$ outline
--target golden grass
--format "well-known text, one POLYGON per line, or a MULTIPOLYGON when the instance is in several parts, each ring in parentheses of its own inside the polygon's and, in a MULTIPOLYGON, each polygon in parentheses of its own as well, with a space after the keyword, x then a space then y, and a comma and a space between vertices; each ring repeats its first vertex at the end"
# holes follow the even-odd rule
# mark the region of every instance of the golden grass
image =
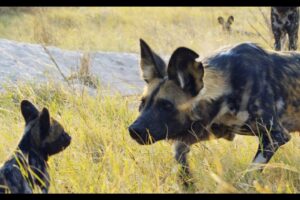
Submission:
MULTIPOLYGON (((38 8, 32 9, 32 12, 17 12, 17 14, 4 14, 0 15, 0 37, 19 41, 37 43, 43 43, 69 49, 113 51, 130 52, 139 52, 139 44, 138 39, 143 38, 157 51, 164 54, 171 54, 172 51, 179 46, 186 46, 192 48, 197 51, 202 55, 223 45, 246 41, 250 41, 257 42, 264 47, 273 47, 273 38, 258 7, 144 7, 102 7, 58 8, 52 7, 50 8, 38 8), (218 16, 223 16, 227 19, 228 15, 232 15, 236 18, 232 26, 232 30, 242 31, 255 32, 254 27, 263 35, 264 39, 260 37, 252 37, 241 34, 235 34, 229 35, 222 32, 220 24, 216 21, 218 16)), ((261 10, 267 16, 269 16, 270 8, 262 7, 261 10)))
MULTIPOLYGON (((178 166, 172 156, 171 143, 166 141, 162 141, 149 146, 141 146, 131 139, 127 130, 128 125, 135 119, 138 114, 137 110, 129 109, 129 105, 137 101, 137 97, 105 96, 101 95, 101 88, 96 98, 84 92, 77 92, 64 87, 51 84, 38 86, 31 84, 26 84, 11 92, 7 92, 0 95, 0 128, 1 132, 0 149, 0 163, 5 161, 15 148, 23 132, 24 124, 19 108, 19 104, 22 99, 29 99, 38 105, 40 109, 44 106, 48 107, 52 116, 60 121, 73 138, 71 146, 61 153, 50 158, 50 172, 52 179, 50 192, 59 193, 112 193, 116 192, 127 193, 160 192, 175 193, 184 192, 177 177, 178 166)), ((222 139, 205 142, 193 146, 189 158, 197 192, 207 192, 211 193, 220 192, 279 192, 296 193, 300 191, 300 147, 299 149, 300 139, 295 133, 293 139, 279 150, 269 164, 264 173, 260 175, 255 173, 243 178, 243 175, 256 151, 258 141, 255 137, 239 136, 231 143, 222 139)))
MULTIPOLYGON (((104 96, 100 87, 98 96, 94 97, 85 92, 80 92, 52 84, 37 86, 33 84, 25 84, 0 95, 0 128, 1 132, 0 147, 0 163, 4 162, 9 155, 13 152, 23 132, 24 124, 19 108, 20 101, 25 98, 30 100, 37 104, 40 109, 44 106, 49 108, 52 116, 58 119, 73 138, 71 146, 61 153, 50 158, 50 172, 52 179, 50 192, 55 193, 112 193, 117 192, 132 193, 157 192, 178 193, 183 192, 177 178, 177 164, 173 158, 170 142, 162 141, 150 146, 141 146, 131 139, 126 128, 138 115, 137 109, 129 109, 133 103, 137 103, 138 97, 104 96)), ((36 8, 29 12, 18 12, 0 14, 0 37, 25 42, 42 43, 68 49, 90 51, 104 51, 139 52, 139 38, 145 39, 156 52, 165 55, 171 54, 173 50, 179 46, 187 46, 198 52, 202 56, 224 45, 247 41, 257 42, 264 47, 272 47, 273 39, 258 8, 253 7, 215 8, 208 7, 178 8, 142 8, 91 7, 87 8, 36 8), (216 19, 220 15, 226 17, 234 14, 235 20, 232 28, 241 31, 255 32, 251 26, 255 27, 264 37, 251 37, 241 34, 234 34, 230 35, 223 33, 216 19)), ((300 193, 300 139, 295 133, 293 139, 279 150, 272 160, 263 174, 253 174, 246 177, 242 176, 250 163, 256 151, 258 142, 255 137, 238 136, 232 143, 222 139, 205 142, 193 146, 189 158, 191 168, 196 186, 196 192, 247 192, 252 193, 257 192, 300 193)), ((269 17, 269 8, 262 8, 263 12, 269 17)))

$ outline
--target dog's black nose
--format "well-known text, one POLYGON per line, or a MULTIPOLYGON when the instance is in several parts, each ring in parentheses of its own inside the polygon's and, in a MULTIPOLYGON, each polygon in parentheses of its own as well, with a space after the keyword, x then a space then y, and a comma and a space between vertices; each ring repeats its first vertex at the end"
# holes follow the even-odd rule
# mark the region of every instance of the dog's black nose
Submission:
POLYGON ((63 135, 64 137, 63 138, 67 144, 68 146, 71 142, 72 138, 68 133, 64 133, 63 135))
POLYGON ((134 140, 140 144, 145 144, 145 134, 143 134, 143 132, 144 130, 135 124, 132 125, 128 128, 130 135, 134 140))
POLYGON ((130 136, 134 139, 138 139, 140 136, 141 130, 139 130, 139 128, 133 124, 134 125, 129 126, 128 130, 130 134, 130 136))

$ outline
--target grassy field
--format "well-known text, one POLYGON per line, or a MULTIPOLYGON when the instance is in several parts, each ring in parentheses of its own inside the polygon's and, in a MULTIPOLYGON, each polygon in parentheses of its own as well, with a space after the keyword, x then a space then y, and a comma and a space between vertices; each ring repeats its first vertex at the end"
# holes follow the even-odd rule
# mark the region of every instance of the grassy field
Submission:
POLYGON ((92 7, 84 8, 33 8, 28 11, 9 11, 4 10, 0 16, 0 37, 20 41, 38 43, 43 43, 69 49, 112 51, 131 52, 139 52, 139 46, 138 39, 142 38, 146 41, 156 50, 160 53, 171 54, 173 50, 179 46, 186 46, 194 49, 202 55, 223 45, 246 41, 252 41, 269 48, 273 46, 273 39, 269 27, 265 21, 264 16, 269 20, 270 8, 244 7, 177 7, 173 8, 163 7, 146 7, 142 8, 128 7, 92 7), (222 32, 221 26, 216 19, 221 16, 227 19, 231 14, 236 18, 231 28, 236 31, 243 31, 255 33, 258 31, 263 37, 249 36, 245 34, 235 34, 229 35, 222 32))
MULTIPOLYGON (((38 86, 29 83, 25 85, 20 85, 0 95, 0 128, 1 132, 0 147, 0 163, 4 162, 15 148, 23 132, 24 122, 20 112, 19 105, 22 99, 28 99, 37 104, 40 109, 44 106, 48 107, 52 116, 61 122, 73 138, 71 146, 61 153, 49 159, 51 179, 50 193, 148 193, 157 192, 178 193, 185 192, 180 186, 177 176, 178 166, 173 158, 171 146, 171 142, 163 141, 150 146, 140 146, 130 138, 127 127, 138 115, 137 109, 138 97, 123 97, 117 94, 113 97, 103 96, 100 89, 97 97, 90 96, 87 92, 75 92, 71 89, 54 84, 43 85, 38 86)), ((138 38, 144 38, 159 54, 169 54, 179 46, 187 46, 204 55, 224 45, 245 41, 251 41, 259 43, 262 47, 271 48, 273 41, 261 11, 269 17, 269 8, 207 8, 53 8, 10 11, 1 9, 0 22, 0 37, 24 42, 43 43, 67 49, 94 51, 139 52, 138 38), (264 36, 251 37, 245 34, 225 34, 217 22, 217 16, 227 17, 234 14, 235 20, 232 28, 239 31, 246 31, 255 33, 255 29, 264 36)), ((230 192, 273 192, 300 193, 300 138, 297 132, 290 142, 281 148, 273 158, 263 174, 251 174, 248 178, 241 177, 250 163, 256 151, 258 143, 257 138, 238 136, 232 143, 222 139, 205 142, 193 146, 189 158, 197 192, 201 193, 230 192)))
MULTIPOLYGON (((91 96, 84 92, 74 92, 70 89, 50 84, 37 87, 30 84, 18 87, 15 91, 0 94, 0 127, 1 131, 0 150, 0 163, 4 161, 14 149, 23 133, 24 121, 20 113, 19 104, 22 99, 29 99, 38 105, 40 109, 44 106, 48 107, 52 116, 60 121, 73 138, 71 146, 61 153, 49 159, 52 180, 50 192, 67 193, 72 192, 76 193, 129 192, 135 193, 148 192, 184 192, 177 178, 177 172, 178 166, 172 156, 171 142, 163 141, 150 146, 141 146, 131 139, 126 128, 134 120, 138 113, 136 109, 129 109, 130 105, 136 103, 137 98, 116 96, 114 97, 102 96, 100 91, 96 98, 91 96)), ((262 175, 253 174, 246 178, 242 177, 256 151, 258 143, 257 139, 253 137, 237 137, 232 143, 222 139, 205 142, 193 146, 189 158, 196 185, 196 192, 285 192, 294 193, 300 191, 300 147, 299 149, 300 139, 295 133, 293 139, 278 151, 262 175)))

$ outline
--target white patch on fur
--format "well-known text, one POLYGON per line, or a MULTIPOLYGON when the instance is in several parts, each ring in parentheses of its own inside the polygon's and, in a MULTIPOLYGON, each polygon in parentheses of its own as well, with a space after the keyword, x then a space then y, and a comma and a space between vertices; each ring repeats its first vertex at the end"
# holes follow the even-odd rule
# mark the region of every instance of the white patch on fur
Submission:
POLYGON ((34 121, 30 121, 26 126, 24 130, 24 134, 25 134, 32 128, 33 124, 34 121))
POLYGON ((224 55, 229 56, 234 54, 232 52, 231 49, 228 49, 228 50, 220 52, 219 55, 224 55))
POLYGON ((243 111, 247 109, 248 103, 251 95, 251 91, 252 81, 247 81, 246 85, 245 86, 244 92, 242 96, 241 103, 239 109, 241 111, 243 111))
POLYGON ((212 121, 210 124, 216 123, 219 124, 217 123, 222 123, 223 119, 222 121, 224 115, 229 111, 229 109, 227 105, 225 105, 224 101, 221 106, 221 108, 217 115, 212 121))
POLYGON ((248 102, 250 97, 250 93, 251 92, 247 91, 243 94, 241 101, 240 107, 239 110, 243 110, 247 109, 248 102))
POLYGON ((221 108, 218 114, 220 116, 221 116, 225 114, 229 111, 229 109, 227 105, 226 106, 224 101, 221 106, 221 108))
POLYGON ((267 159, 264 157, 262 153, 259 153, 258 155, 253 162, 253 163, 264 164, 267 162, 267 159))
POLYGON ((283 26, 276 21, 273 22, 274 27, 279 28, 281 28, 283 26))
MULTIPOLYGON (((200 96, 205 96, 203 95, 207 94, 207 88, 204 86, 201 90, 199 94, 198 95, 201 100, 201 97, 200 96)), ((203 98, 204 97, 202 97, 202 98, 203 98)))
POLYGON ((244 125, 244 123, 248 120, 249 114, 247 111, 241 111, 236 114, 238 115, 234 115, 229 112, 229 109, 226 104, 226 106, 222 106, 222 107, 218 114, 215 118, 211 124, 213 123, 222 124, 229 126, 236 125, 236 126, 240 126, 244 125))
POLYGON ((255 49, 258 49, 258 47, 251 42, 246 42, 248 45, 255 49))
POLYGON ((148 80, 149 81, 153 79, 155 75, 154 70, 154 66, 150 65, 145 65, 143 66, 142 67, 142 77, 144 80, 148 80))
POLYGON ((223 73, 216 70, 210 69, 205 68, 207 69, 204 69, 203 86, 202 90, 199 93, 196 97, 196 102, 198 102, 201 100, 212 100, 216 99, 221 96, 225 94, 228 94, 231 90, 226 78, 223 73))
POLYGON ((246 111, 240 111, 239 113, 238 111, 237 118, 237 122, 238 124, 236 125, 242 125, 247 121, 249 117, 249 113, 246 111))
POLYGON ((249 116, 249 115, 248 111, 246 111, 250 95, 251 90, 250 89, 250 82, 247 82, 245 91, 242 96, 241 103, 239 110, 240 110, 237 114, 231 113, 227 105, 221 105, 221 109, 214 121, 217 123, 221 123, 226 125, 229 126, 235 125, 238 126, 242 126, 248 120, 249 116))
POLYGON ((182 73, 179 72, 178 74, 178 78, 180 83, 180 87, 183 88, 184 88, 184 79, 182 73))
POLYGON ((282 98, 276 102, 276 105, 277 111, 281 111, 284 107, 284 100, 283 102, 282 98))

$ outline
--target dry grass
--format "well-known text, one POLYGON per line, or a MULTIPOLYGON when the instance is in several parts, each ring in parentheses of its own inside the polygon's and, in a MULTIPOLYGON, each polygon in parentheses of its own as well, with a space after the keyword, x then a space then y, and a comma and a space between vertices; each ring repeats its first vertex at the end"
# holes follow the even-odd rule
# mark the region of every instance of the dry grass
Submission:
MULTIPOLYGON (((50 192, 61 193, 97 193, 132 192, 136 193, 151 192, 157 192, 178 193, 183 192, 177 179, 177 165, 172 156, 171 144, 165 141, 149 146, 140 146, 130 138, 126 127, 138 116, 138 111, 129 109, 129 105, 137 101, 137 97, 103 96, 99 87, 99 95, 94 97, 85 92, 80 92, 52 84, 36 86, 28 83, 5 93, 0 94, 0 126, 1 133, 0 148, 0 163, 4 161, 16 146, 24 128, 24 123, 19 108, 20 101, 25 98, 31 100, 41 108, 45 106, 49 107, 51 114, 61 122, 73 138, 72 145, 62 153, 50 158, 50 172, 52 179, 50 192)), ((48 8, 41 10, 35 8, 29 12, 20 11, 9 13, 0 13, 0 37, 24 42, 42 43, 68 49, 78 49, 86 51, 96 50, 106 51, 139 52, 138 38, 144 38, 158 53, 167 55, 179 46, 187 46, 199 52, 201 56, 205 55, 221 46, 246 41, 254 41, 265 47, 272 47, 273 40, 268 28, 265 27, 266 19, 261 12, 268 16, 269 8, 200 8, 125 8, 98 8, 48 8), (263 37, 251 37, 241 34, 228 35, 223 33, 216 19, 220 15, 225 16, 234 15, 235 21, 232 28, 236 30, 254 32, 258 31, 263 37)), ((201 143, 193 146, 189 158, 196 188, 196 192, 244 192, 253 193, 257 192, 300 193, 300 138, 295 133, 293 139, 279 150, 272 160, 263 174, 252 174, 248 176, 242 176, 252 159, 256 151, 258 143, 257 139, 253 137, 237 137, 232 143, 221 139, 201 143)), ((82 74, 87 76, 88 72, 83 61, 82 74)))
MULTIPOLYGON (((97 193, 132 192, 136 193, 149 192, 160 192, 175 193, 184 192, 177 178, 177 170, 178 166, 172 156, 171 143, 166 141, 160 142, 150 146, 141 146, 131 139, 126 128, 137 116, 137 111, 128 109, 129 105, 138 98, 134 97, 122 97, 118 95, 111 97, 101 95, 101 89, 99 89, 99 95, 95 97, 91 96, 84 92, 80 92, 60 86, 48 85, 35 86, 31 83, 17 88, 12 92, 0 94, 0 127, 1 131, 0 150, 0 163, 4 161, 16 146, 23 132, 24 124, 19 108, 19 104, 22 99, 29 99, 38 105, 40 109, 44 106, 49 107, 51 115, 60 121, 73 138, 71 146, 61 153, 50 158, 50 172, 52 179, 50 192, 61 193, 97 193)), ((263 174, 254 174, 242 177, 256 151, 258 141, 255 137, 239 136, 232 143, 222 139, 205 142, 193 146, 189 158, 196 188, 196 192, 247 192, 251 193, 256 192, 298 193, 300 189, 300 147, 299 149, 300 139, 295 133, 293 139, 279 150, 271 161, 263 174)))
POLYGON ((264 47, 272 47, 273 40, 266 17, 269 16, 270 8, 240 7, 219 7, 215 8, 211 7, 186 7, 182 8, 178 7, 145 7, 141 8, 127 7, 104 7, 58 8, 53 7, 49 8, 31 8, 32 12, 17 12, 17 14, 5 14, 0 15, 0 37, 15 40, 36 43, 44 43, 68 49, 78 49, 88 51, 93 50, 131 52, 139 52, 138 39, 142 38, 149 42, 154 49, 163 54, 170 54, 173 50, 179 46, 186 46, 194 49, 202 54, 216 49, 223 45, 246 41, 251 41, 259 43, 264 47), (232 26, 233 30, 256 33, 256 29, 263 37, 248 36, 244 34, 236 34, 228 35, 223 33, 220 26, 217 21, 217 16, 223 16, 226 18, 230 15, 235 16, 235 21, 232 26))
POLYGON ((99 82, 96 76, 94 76, 91 72, 90 58, 90 54, 88 53, 83 53, 83 54, 79 68, 68 77, 68 81, 72 81, 74 84, 74 81, 78 81, 82 84, 89 87, 93 88, 97 88, 97 86, 99 83, 99 82))

